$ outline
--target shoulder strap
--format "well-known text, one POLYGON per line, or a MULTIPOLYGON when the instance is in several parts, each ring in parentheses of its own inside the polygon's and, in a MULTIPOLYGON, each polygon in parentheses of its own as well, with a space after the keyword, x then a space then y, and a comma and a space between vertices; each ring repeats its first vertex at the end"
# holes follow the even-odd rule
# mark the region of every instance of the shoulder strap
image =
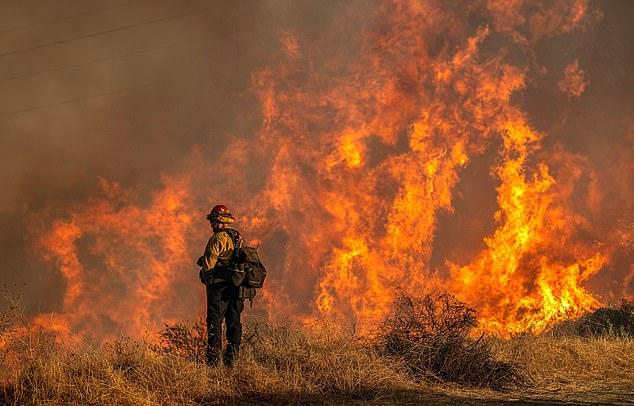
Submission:
POLYGON ((241 243, 242 241, 241 235, 240 234, 237 230, 230 228, 225 228, 223 231, 227 232, 236 246, 238 246, 237 243, 241 243))
POLYGON ((237 230, 230 228, 225 228, 224 231, 228 233, 234 244, 234 248, 233 255, 234 258, 238 258, 239 256, 242 244, 242 238, 240 234, 237 230))

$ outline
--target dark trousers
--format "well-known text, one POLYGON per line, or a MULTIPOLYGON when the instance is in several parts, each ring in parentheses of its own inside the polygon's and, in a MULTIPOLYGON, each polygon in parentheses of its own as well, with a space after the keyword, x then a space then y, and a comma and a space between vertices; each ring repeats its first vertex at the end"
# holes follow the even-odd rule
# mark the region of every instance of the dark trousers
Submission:
POLYGON ((223 360, 226 365, 232 365, 238 354, 241 340, 242 330, 240 318, 242 312, 244 308, 244 300, 239 298, 239 288, 231 286, 226 283, 216 283, 208 285, 206 290, 207 296, 207 334, 208 338, 207 349, 207 363, 215 365, 218 363, 222 349, 222 321, 225 320, 227 345, 223 360))

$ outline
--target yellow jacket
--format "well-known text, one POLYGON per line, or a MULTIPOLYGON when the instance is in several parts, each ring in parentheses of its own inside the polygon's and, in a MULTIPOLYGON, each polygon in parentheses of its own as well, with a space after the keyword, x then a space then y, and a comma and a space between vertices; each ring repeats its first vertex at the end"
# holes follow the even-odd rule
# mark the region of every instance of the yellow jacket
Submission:
POLYGON ((228 262, 234 250, 234 244, 229 234, 225 230, 221 230, 213 233, 208 242, 205 248, 202 265, 204 271, 208 271, 213 270, 219 260, 223 261, 224 260, 228 262))
MULTIPOLYGON (((215 267, 229 267, 235 246, 231 234, 225 230, 220 230, 213 233, 206 246, 204 253, 199 262, 203 272, 209 272, 213 271, 215 267)), ((225 281, 224 276, 222 272, 217 272, 213 274, 212 283, 225 281)), ((242 246, 242 241, 240 238, 240 246, 242 246)))

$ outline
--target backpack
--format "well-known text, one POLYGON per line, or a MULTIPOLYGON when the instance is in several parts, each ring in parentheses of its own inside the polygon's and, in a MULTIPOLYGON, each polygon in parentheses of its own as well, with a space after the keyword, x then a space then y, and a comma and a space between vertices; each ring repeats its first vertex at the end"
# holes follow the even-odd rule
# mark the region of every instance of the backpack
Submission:
MULTIPOLYGON (((266 277, 266 269, 260 259, 256 247, 243 246, 242 238, 237 230, 227 228, 226 230, 234 244, 234 249, 231 262, 234 268, 244 272, 244 278, 240 285, 248 289, 262 288, 266 277)), ((253 295, 256 295, 253 290, 253 295)))

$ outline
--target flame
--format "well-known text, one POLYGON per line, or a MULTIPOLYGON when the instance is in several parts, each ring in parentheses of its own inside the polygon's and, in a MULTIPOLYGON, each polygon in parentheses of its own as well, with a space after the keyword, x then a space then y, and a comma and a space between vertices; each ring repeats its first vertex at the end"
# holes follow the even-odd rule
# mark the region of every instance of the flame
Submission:
MULTIPOLYGON (((295 314, 312 326, 316 317, 326 316, 351 321, 364 328, 385 316, 399 290, 416 296, 439 290, 449 291, 476 308, 483 330, 501 334, 543 330, 562 319, 577 316, 600 305, 598 298, 583 287, 583 283, 610 263, 613 251, 608 240, 588 242, 578 232, 592 224, 570 204, 572 188, 556 175, 562 151, 544 151, 544 135, 531 128, 529 115, 515 99, 534 72, 516 56, 547 38, 587 27, 593 15, 584 1, 557 2, 549 7, 527 7, 523 1, 490 1, 457 8, 443 1, 384 1, 357 41, 342 48, 316 43, 304 49, 301 38, 289 32, 282 34, 280 62, 252 74, 253 89, 260 101, 262 127, 254 137, 237 137, 215 162, 205 160, 199 148, 185 170, 164 177, 164 185, 147 199, 110 182, 101 185, 105 196, 69 209, 66 215, 34 225, 38 251, 67 282, 61 313, 53 324, 86 335, 120 331, 138 335, 172 318, 187 318, 202 311, 202 291, 197 284, 194 263, 207 236, 204 214, 212 204, 222 203, 230 206, 245 237, 261 242, 261 251, 271 273, 258 299, 269 316, 295 314), (452 216, 457 184, 473 159, 488 159, 498 188, 481 193, 496 193, 498 208, 489 221, 493 231, 483 232, 481 249, 469 258, 447 258, 442 268, 431 264, 439 216, 452 216), (503 39, 511 50, 497 46, 503 39), (472 28, 475 16, 481 26, 472 28)), ((595 210, 602 201, 588 198, 595 210)))
POLYGON ((569 224, 553 204, 552 192, 557 182, 548 174, 548 168, 543 162, 529 180, 525 168, 528 154, 537 146, 540 136, 521 122, 506 123, 506 131, 502 132, 504 140, 503 163, 495 169, 501 181, 498 191, 498 203, 500 208, 496 213, 496 218, 500 224, 493 236, 485 239, 486 247, 471 264, 460 267, 450 264, 453 279, 450 283, 452 290, 469 303, 476 305, 480 312, 480 324, 485 330, 500 333, 518 333, 528 330, 541 331, 553 323, 569 317, 577 317, 599 305, 598 301, 581 287, 580 283, 599 271, 607 259, 602 253, 589 251, 589 258, 577 258, 571 263, 555 261, 557 251, 558 235, 565 235, 569 224))
POLYGON ((63 305, 64 313, 55 315, 40 315, 34 320, 66 337, 70 331, 87 337, 109 329, 113 335, 129 331, 140 336, 155 318, 157 310, 161 309, 162 318, 176 301, 172 290, 178 276, 174 264, 189 260, 186 256, 188 243, 185 239, 186 231, 191 223, 192 215, 187 212, 187 195, 182 179, 165 179, 165 190, 155 193, 148 208, 138 207, 131 196, 122 191, 119 185, 102 182, 102 187, 111 198, 92 202, 74 212, 69 218, 56 220, 37 242, 37 250, 43 253, 46 259, 53 262, 66 281, 63 305), (93 240, 88 252, 82 252, 80 242, 88 234, 93 240), (90 266, 79 258, 83 255, 88 257, 97 256, 99 264, 90 266), (112 294, 111 288, 123 290, 123 294, 116 296, 112 294), (113 332, 111 326, 118 326, 113 332))
POLYGON ((561 91, 569 95, 569 97, 577 97, 581 96, 588 86, 588 82, 585 77, 585 72, 580 68, 578 59, 574 59, 576 60, 570 64, 564 69, 563 76, 558 83, 558 86, 561 91))

